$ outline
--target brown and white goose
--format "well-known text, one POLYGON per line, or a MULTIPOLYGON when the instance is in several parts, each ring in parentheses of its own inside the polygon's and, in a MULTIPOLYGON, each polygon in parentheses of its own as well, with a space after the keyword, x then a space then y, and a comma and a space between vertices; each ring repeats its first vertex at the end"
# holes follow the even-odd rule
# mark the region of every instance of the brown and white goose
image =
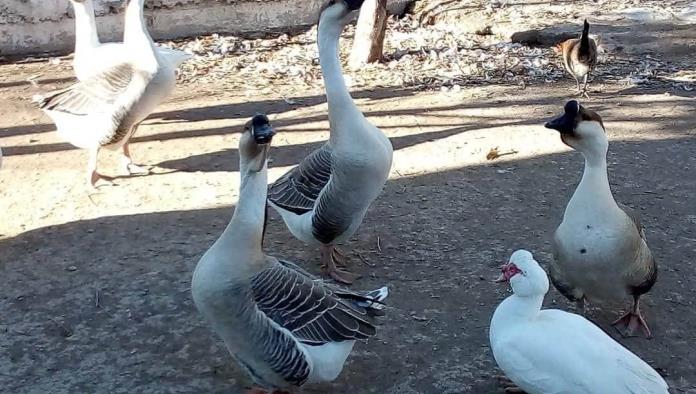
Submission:
POLYGON ((267 156, 274 131, 265 115, 257 115, 247 123, 239 144, 241 184, 238 203, 230 223, 219 238, 201 258, 194 271, 191 289, 196 307, 213 329, 224 341, 229 352, 261 388, 251 391, 256 393, 298 387, 307 383, 332 381, 340 374, 356 340, 366 339, 374 335, 376 317, 383 315, 383 301, 389 293, 385 287, 368 293, 356 293, 324 282, 291 263, 266 255, 262 249, 266 212, 267 176, 267 156))
POLYGON ((564 114, 544 125, 560 132, 561 138, 565 144, 582 153, 585 159, 585 169, 581 180, 566 208, 563 219, 554 236, 554 262, 550 264, 550 276, 555 287, 569 299, 577 301, 581 309, 584 305, 584 300, 619 301, 628 296, 633 297, 633 305, 630 311, 613 324, 625 336, 634 335, 636 329, 641 329, 646 336, 651 336, 650 331, 640 312, 639 305, 640 297, 651 289, 657 278, 657 264, 647 244, 643 227, 637 214, 614 200, 608 180, 606 156, 608 149, 608 142, 601 116, 572 100, 565 105, 564 114))
POLYGON ((393 150, 389 139, 377 128, 367 120, 355 104, 345 84, 338 54, 339 39, 344 27, 351 19, 352 12, 360 8, 364 0, 330 0, 321 10, 318 31, 319 57, 327 95, 330 129, 330 137, 328 142, 305 158, 302 162, 279 179, 269 189, 268 202, 280 214, 292 234, 305 242, 321 247, 321 263, 328 274, 337 281, 349 284, 358 276, 336 267, 344 262, 335 245, 346 240, 355 233, 371 204, 380 193, 388 177, 392 161, 393 150))
POLYGON ((124 44, 119 47, 120 56, 115 63, 92 76, 65 89, 49 93, 39 99, 39 106, 55 123, 59 134, 74 146, 89 150, 90 154, 88 165, 88 181, 93 186, 101 179, 110 180, 110 177, 104 176, 97 172, 97 155, 101 147, 116 149, 121 148, 123 153, 122 162, 125 169, 131 174, 145 171, 134 164, 130 156, 129 141, 139 125, 171 92, 175 85, 175 70, 172 63, 164 59, 156 49, 144 22, 143 13, 144 0, 130 0, 126 10, 125 20, 124 44))

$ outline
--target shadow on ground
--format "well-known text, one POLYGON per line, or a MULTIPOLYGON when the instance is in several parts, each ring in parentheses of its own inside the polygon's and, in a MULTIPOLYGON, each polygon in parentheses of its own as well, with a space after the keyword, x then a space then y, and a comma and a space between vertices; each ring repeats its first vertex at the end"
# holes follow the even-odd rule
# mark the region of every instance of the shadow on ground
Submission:
MULTIPOLYGON (((0 386, 13 393, 46 392, 239 392, 246 382, 219 341, 207 329, 194 309, 188 289, 191 273, 199 257, 221 232, 232 213, 232 207, 109 217, 42 228, 0 242, 1 270, 4 280, 0 301, 3 318, 0 324, 0 386)), ((507 290, 491 282, 500 263, 516 248, 529 248, 542 263, 550 258, 549 239, 580 176, 583 161, 578 153, 569 153, 466 168, 390 181, 348 248, 355 270, 365 276, 355 287, 361 289, 386 284, 391 287, 390 310, 377 338, 357 347, 342 375, 336 383, 305 388, 304 393, 481 393, 500 392, 487 339, 488 320, 507 290)), ((692 296, 696 276, 690 266, 696 247, 693 205, 696 138, 631 142, 617 141, 610 144, 610 178, 616 198, 642 213, 650 244, 661 265, 660 278, 653 292, 645 300, 644 311, 656 338, 621 340, 665 375, 672 386, 685 391, 696 389, 693 321, 696 317, 692 296)), ((317 273, 317 253, 291 237, 274 213, 268 227, 267 252, 293 260, 317 273)), ((606 328, 619 311, 592 311, 590 316, 606 328)), ((553 290, 546 304, 567 309, 569 305, 553 290)))

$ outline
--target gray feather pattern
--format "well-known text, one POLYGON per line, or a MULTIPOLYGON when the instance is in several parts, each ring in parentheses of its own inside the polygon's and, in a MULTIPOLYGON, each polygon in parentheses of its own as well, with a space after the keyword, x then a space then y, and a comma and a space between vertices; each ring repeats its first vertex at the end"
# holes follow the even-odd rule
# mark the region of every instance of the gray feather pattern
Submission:
POLYGON ((354 299, 367 299, 361 294, 338 288, 321 281, 289 262, 281 262, 255 275, 252 279, 252 293, 258 309, 274 322, 292 332, 299 341, 311 345, 319 345, 331 342, 365 339, 375 334, 376 330, 374 320, 379 311, 359 306, 354 299))
POLYGON ((268 200, 272 202, 280 208, 293 212, 299 215, 310 211, 314 209, 315 202, 322 190, 329 182, 332 170, 332 162, 331 149, 328 145, 324 145, 310 154, 297 166, 286 173, 269 187, 268 194, 268 200))

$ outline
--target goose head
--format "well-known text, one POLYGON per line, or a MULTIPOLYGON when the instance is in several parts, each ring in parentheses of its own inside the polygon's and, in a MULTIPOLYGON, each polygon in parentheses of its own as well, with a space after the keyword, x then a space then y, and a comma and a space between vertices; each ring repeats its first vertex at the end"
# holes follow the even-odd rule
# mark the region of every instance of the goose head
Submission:
POLYGON ((243 165, 251 172, 258 172, 264 169, 265 167, 272 138, 275 134, 275 131, 271 125, 267 116, 263 114, 257 114, 246 123, 243 134, 240 139, 239 148, 240 159, 243 165))
POLYGON ((549 281, 546 273, 534 259, 532 254, 526 250, 517 250, 511 256, 508 262, 501 269, 502 273, 498 280, 500 282, 509 282, 515 294, 524 297, 542 296, 548 292, 549 288, 549 281))
POLYGON ((599 114, 582 106, 577 100, 570 100, 565 105, 563 114, 546 123, 544 127, 556 130, 560 133, 563 143, 582 153, 587 157, 597 155, 605 157, 608 147, 608 141, 602 119, 599 114))
POLYGON ((360 9, 364 1, 365 0, 327 0, 322 7, 319 14, 320 23, 323 21, 338 25, 342 27, 352 20, 352 16, 353 12, 360 9))

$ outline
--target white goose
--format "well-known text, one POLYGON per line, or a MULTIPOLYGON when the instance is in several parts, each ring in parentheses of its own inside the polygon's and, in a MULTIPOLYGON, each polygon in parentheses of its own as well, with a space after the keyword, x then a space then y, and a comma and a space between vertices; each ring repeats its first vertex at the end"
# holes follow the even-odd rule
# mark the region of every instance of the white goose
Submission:
MULTIPOLYGON (((73 66, 77 79, 83 81, 88 79, 121 62, 124 55, 124 43, 101 43, 99 38, 96 24, 93 0, 70 0, 75 14, 75 48, 73 66)), ((183 62, 191 58, 190 54, 178 50, 160 47, 156 47, 156 50, 163 59, 170 62, 170 66, 175 69, 183 62)))
POLYGON ((99 179, 111 179, 97 172, 97 157, 99 149, 105 146, 113 149, 122 148, 124 168, 131 174, 145 171, 132 163, 128 143, 138 126, 171 92, 175 85, 175 71, 171 63, 167 61, 156 51, 152 40, 146 28, 143 16, 144 0, 131 0, 126 9, 124 41, 120 51, 120 61, 87 79, 64 89, 47 94, 40 99, 39 106, 55 122, 59 134, 73 145, 91 151, 88 163, 88 179, 93 187, 99 179))
POLYGON ((628 296, 633 297, 633 305, 630 311, 613 324, 625 336, 631 336, 639 327, 648 338, 651 334, 640 312, 639 305, 640 296, 648 292, 657 280, 657 265, 647 244, 643 228, 638 215, 627 207, 617 204, 613 197, 607 175, 607 161, 608 141, 601 117, 596 113, 582 106, 576 100, 571 100, 565 106, 563 115, 545 125, 559 131, 563 142, 583 154, 585 158, 585 167, 582 179, 566 208, 563 219, 554 236, 554 249, 555 261, 550 264, 550 276, 555 287, 569 299, 577 301, 582 311, 585 299, 600 301, 619 301, 628 296))
POLYGON ((200 260, 194 272, 191 289, 195 305, 213 329, 224 341, 230 353, 262 389, 253 391, 278 390, 313 382, 332 381, 339 375, 355 341, 368 338, 376 333, 375 317, 383 314, 381 301, 387 296, 387 288, 382 288, 366 294, 356 293, 325 283, 293 264, 267 255, 262 250, 266 213, 267 173, 267 155, 274 132, 265 115, 257 115, 247 123, 239 144, 241 185, 238 204, 230 223, 219 238, 200 260))
POLYGON ((351 283, 357 276, 339 268, 335 264, 343 265, 343 259, 335 245, 346 240, 355 233, 371 204, 380 193, 387 179, 391 167, 393 151, 391 143, 383 133, 366 119, 354 103, 345 85, 338 54, 338 42, 344 27, 351 19, 352 12, 360 8, 363 0, 331 0, 324 5, 320 16, 318 34, 319 55, 326 91, 331 132, 327 143, 304 159, 301 163, 275 182, 269 189, 269 203, 281 216, 293 235, 304 241, 321 247, 321 263, 331 277, 343 283, 351 283))
POLYGON ((569 393, 578 394, 613 393, 646 393, 655 394, 668 393, 668 386, 661 376, 644 361, 614 340, 594 324, 581 316, 554 309, 540 309, 549 287, 547 275, 527 250, 518 250, 511 255, 509 263, 503 266, 503 272, 499 281, 509 281, 514 294, 503 301, 496 309, 493 315, 490 328, 490 343, 493 354, 498 365, 513 382, 528 394, 569 393))

